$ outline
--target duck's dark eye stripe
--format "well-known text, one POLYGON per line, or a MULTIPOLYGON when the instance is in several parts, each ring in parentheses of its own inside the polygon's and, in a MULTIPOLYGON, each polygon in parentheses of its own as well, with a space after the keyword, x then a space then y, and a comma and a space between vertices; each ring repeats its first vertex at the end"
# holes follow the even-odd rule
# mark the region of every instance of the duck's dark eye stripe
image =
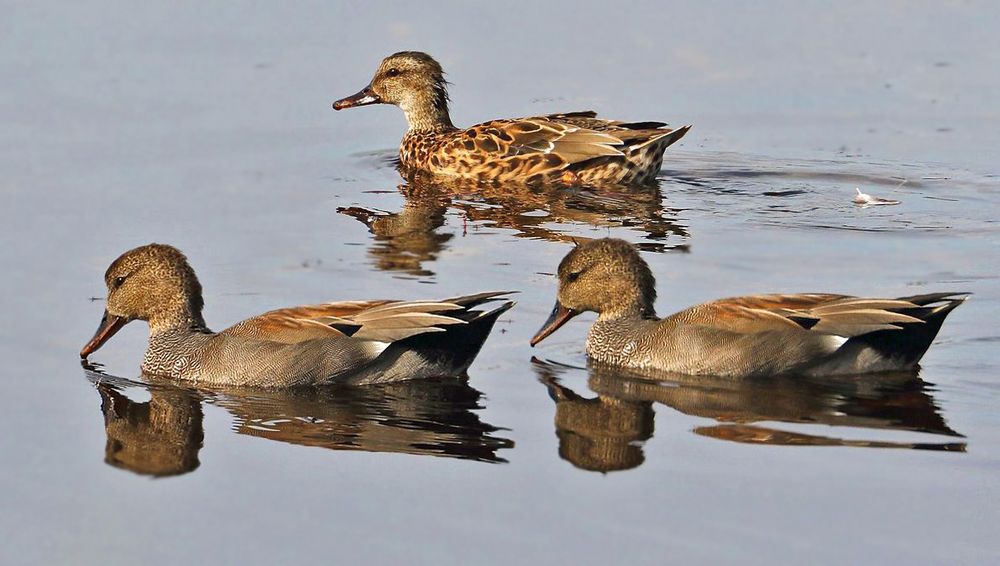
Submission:
POLYGON ((582 272, 573 272, 567 275, 567 281, 572 282, 576 281, 578 279, 582 272))

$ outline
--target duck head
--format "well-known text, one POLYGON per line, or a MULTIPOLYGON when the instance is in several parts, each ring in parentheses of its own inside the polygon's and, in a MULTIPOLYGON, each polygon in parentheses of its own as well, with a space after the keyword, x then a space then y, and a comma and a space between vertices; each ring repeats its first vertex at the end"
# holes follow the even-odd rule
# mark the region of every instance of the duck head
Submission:
POLYGON ((181 326, 204 328, 202 314, 203 302, 200 283, 184 255, 174 247, 160 244, 149 244, 126 252, 116 259, 106 271, 105 278, 107 289, 106 309, 100 324, 92 339, 81 349, 80 356, 84 359, 99 348, 126 324, 134 320, 148 321, 152 333, 165 329, 181 326))
POLYGON ((453 128, 448 112, 447 82, 440 64, 424 52, 406 51, 391 55, 382 61, 369 85, 354 95, 333 102, 333 108, 337 110, 379 103, 396 105, 404 111, 411 130, 421 130, 453 128))
POLYGON ((586 242, 578 245, 564 257, 559 266, 557 275, 559 283, 556 303, 548 319, 531 340, 532 347, 540 342, 578 314, 588 311, 598 312, 601 318, 613 318, 630 316, 645 317, 655 317, 653 305, 656 297, 655 280, 647 264, 632 245, 621 239, 605 238, 586 242))

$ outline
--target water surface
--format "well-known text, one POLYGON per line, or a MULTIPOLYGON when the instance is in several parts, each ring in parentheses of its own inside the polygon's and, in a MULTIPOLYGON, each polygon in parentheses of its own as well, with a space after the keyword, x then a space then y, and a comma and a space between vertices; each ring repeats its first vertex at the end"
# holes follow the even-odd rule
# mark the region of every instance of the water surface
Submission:
POLYGON ((7 4, 0 25, 0 191, 5 229, 2 346, 5 380, 0 561, 5 563, 352 562, 686 562, 837 562, 986 563, 1000 558, 996 529, 1000 504, 1000 386, 998 177, 1000 62, 996 5, 976 2, 809 5, 720 3, 686 6, 538 3, 523 7, 279 4, 137 6, 100 0, 81 4, 7 4), (214 329, 275 307, 349 298, 436 298, 489 289, 519 289, 518 306, 502 317, 466 381, 455 380, 292 393, 199 390, 137 380, 146 329, 133 323, 94 356, 98 371, 82 369, 76 355, 100 319, 103 269, 122 251, 154 240, 184 249, 205 286, 206 319, 214 329), (918 374, 825 380, 665 381, 587 365, 581 348, 591 316, 581 316, 532 350, 526 343, 552 307, 555 266, 576 238, 623 237, 641 246, 658 279, 662 314, 708 299, 747 293, 817 291, 896 296, 943 290, 974 292, 949 318, 918 374), (685 139, 669 149, 658 187, 639 189, 464 190, 404 184, 390 163, 405 124, 397 108, 376 107, 333 113, 329 103, 366 85, 380 57, 401 49, 424 49, 440 58, 451 79, 454 122, 592 108, 615 118, 695 124, 685 139), (861 208, 851 203, 855 186, 901 205, 861 208))

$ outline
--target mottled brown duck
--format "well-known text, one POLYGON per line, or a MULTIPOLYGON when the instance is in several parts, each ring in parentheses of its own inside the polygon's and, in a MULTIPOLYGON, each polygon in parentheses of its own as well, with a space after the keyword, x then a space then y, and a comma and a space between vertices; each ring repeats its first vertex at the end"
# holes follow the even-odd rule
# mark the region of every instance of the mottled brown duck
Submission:
POLYGON ((141 366, 144 373, 198 384, 273 388, 332 383, 371 383, 463 374, 475 358, 499 316, 514 305, 508 301, 490 311, 476 310, 477 306, 506 297, 507 292, 490 292, 435 301, 374 300, 337 302, 280 309, 252 317, 218 333, 210 331, 202 318, 202 287, 184 255, 171 245, 151 244, 128 251, 113 262, 105 274, 107 290, 106 311, 97 332, 80 353, 85 360, 128 322, 141 319, 149 324, 149 343, 141 366))
POLYGON ((649 267, 632 245, 622 240, 607 238, 584 243, 571 250, 558 267, 559 287, 555 309, 530 343, 535 345, 581 312, 592 311, 599 314, 588 335, 586 349, 589 358, 609 364, 684 374, 725 376, 737 378, 771 375, 805 375, 818 376, 906 370, 914 369, 932 342, 948 314, 965 300, 967 293, 935 293, 891 299, 858 297, 823 293, 755 295, 722 299, 692 307, 661 319, 654 313, 655 281, 649 267))
POLYGON ((576 112, 520 118, 494 120, 467 128, 454 127, 449 114, 447 85, 441 65, 427 54, 419 52, 400 52, 383 59, 369 85, 355 95, 338 100, 332 105, 335 110, 380 103, 396 105, 404 111, 409 127, 401 142, 399 156, 402 173, 409 178, 424 175, 433 177, 493 183, 553 183, 594 185, 651 183, 660 171, 664 150, 685 135, 691 126, 673 129, 660 122, 629 122, 601 119, 592 111, 576 112))

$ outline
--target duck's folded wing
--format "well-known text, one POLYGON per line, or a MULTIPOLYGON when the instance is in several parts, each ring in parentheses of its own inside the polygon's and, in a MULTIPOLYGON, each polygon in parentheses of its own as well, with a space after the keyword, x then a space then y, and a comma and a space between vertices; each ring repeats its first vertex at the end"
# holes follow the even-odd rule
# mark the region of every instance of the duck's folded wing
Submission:
POLYGON ((691 126, 685 126, 678 128, 671 128, 667 123, 654 121, 629 122, 597 118, 595 112, 589 111, 545 115, 543 119, 554 121, 586 129, 605 133, 620 140, 622 145, 615 147, 626 154, 637 151, 655 144, 658 150, 662 151, 683 137, 689 130, 691 126))
POLYGON ((599 157, 622 156, 623 141, 612 133, 598 131, 544 117, 532 117, 509 120, 497 120, 469 128, 456 141, 450 151, 472 155, 492 155, 499 159, 533 157, 539 168, 556 168, 599 157))
POLYGON ((551 114, 541 117, 548 120, 561 122, 592 130, 601 131, 640 130, 653 130, 668 127, 667 123, 655 121, 629 122, 598 118, 595 111, 579 111, 574 112, 551 114))
POLYGON ((333 319, 349 319, 363 312, 394 302, 385 300, 373 301, 346 301, 293 307, 273 310, 240 322, 224 330, 220 334, 243 337, 289 344, 316 339, 349 335, 325 321, 333 319))
POLYGON ((805 331, 848 338, 880 330, 899 329, 901 325, 923 322, 911 310, 920 308, 918 304, 902 299, 865 298, 827 294, 787 294, 783 295, 761 295, 723 299, 684 311, 686 323, 713 327, 731 332, 746 334, 774 331, 805 331))
POLYGON ((468 309, 487 303, 496 301, 509 299, 511 295, 517 293, 517 291, 492 291, 466 295, 445 299, 441 302, 456 304, 468 309))
POLYGON ((412 301, 394 303, 366 311, 348 320, 332 321, 330 322, 357 339, 390 343, 420 334, 444 331, 446 326, 466 323, 461 318, 449 315, 460 313, 465 310, 461 305, 445 302, 433 302, 412 301))
POLYGON ((442 301, 351 301, 278 309, 241 322, 221 332, 226 335, 245 337, 288 344, 323 338, 346 337, 367 341, 390 343, 420 334, 444 331, 446 327, 475 321, 483 313, 472 309, 478 305, 504 297, 510 292, 491 292, 452 298, 442 301))

